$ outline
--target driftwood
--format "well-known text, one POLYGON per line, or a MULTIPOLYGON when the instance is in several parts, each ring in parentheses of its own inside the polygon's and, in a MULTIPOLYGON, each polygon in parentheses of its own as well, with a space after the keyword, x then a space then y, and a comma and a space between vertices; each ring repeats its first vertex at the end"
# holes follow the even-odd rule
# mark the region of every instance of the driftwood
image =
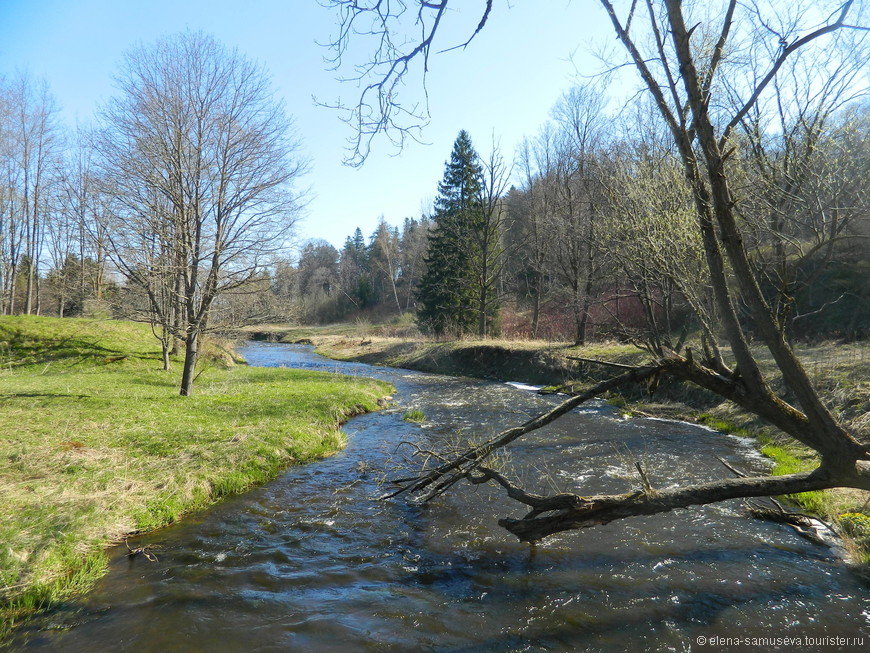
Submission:
POLYGON ((150 562, 155 562, 158 560, 156 555, 152 551, 157 548, 155 545, 146 545, 139 547, 131 548, 125 538, 124 542, 128 551, 127 556, 131 560, 140 554, 150 562))

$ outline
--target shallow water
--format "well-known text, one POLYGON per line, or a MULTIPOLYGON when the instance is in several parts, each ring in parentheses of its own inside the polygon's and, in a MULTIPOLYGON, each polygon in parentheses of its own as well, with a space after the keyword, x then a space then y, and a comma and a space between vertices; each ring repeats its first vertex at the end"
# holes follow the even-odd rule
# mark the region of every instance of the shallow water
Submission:
MULTIPOLYGON (((462 487, 435 503, 420 508, 399 500, 377 502, 378 480, 402 440, 438 442, 470 432, 490 434, 551 406, 556 400, 513 386, 330 361, 314 355, 309 347, 251 342, 242 353, 252 365, 302 367, 381 377, 397 386, 397 408, 352 419, 346 426, 348 449, 330 459, 290 470, 274 482, 137 541, 158 546, 156 563, 114 550, 109 574, 86 599, 53 613, 31 637, 25 650, 90 651, 514 651, 733 650, 696 644, 703 637, 816 638, 770 650, 836 650, 815 645, 832 636, 859 637, 870 646, 870 591, 832 551, 801 538, 790 527, 744 518, 738 501, 626 521, 551 538, 532 550, 497 526, 498 517, 523 514, 492 487, 462 487), (420 408, 428 418, 423 427, 400 419, 408 408, 420 408)), ((728 476, 715 455, 747 470, 765 466, 746 441, 683 423, 642 419, 625 421, 600 404, 574 412, 514 446, 510 463, 531 488, 569 490, 582 487, 585 494, 626 491, 639 485, 629 469, 639 459, 656 487, 728 476)), ((842 650, 863 650, 853 639, 842 650)))

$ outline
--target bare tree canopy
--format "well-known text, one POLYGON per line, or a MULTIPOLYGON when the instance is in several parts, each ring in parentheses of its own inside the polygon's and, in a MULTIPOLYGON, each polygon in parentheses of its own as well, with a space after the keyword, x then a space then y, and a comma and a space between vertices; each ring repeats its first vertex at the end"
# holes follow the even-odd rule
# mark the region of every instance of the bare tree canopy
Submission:
POLYGON ((7 314, 21 313, 39 314, 41 297, 38 270, 43 253, 49 221, 50 199, 58 177, 57 171, 62 141, 57 119, 58 107, 45 82, 37 80, 25 72, 20 72, 11 80, 0 79, 0 312, 7 314))
POLYGON ((338 31, 327 45, 333 52, 327 60, 336 71, 353 70, 342 77, 343 81, 356 82, 362 88, 357 104, 336 103, 328 105, 340 110, 343 118, 353 129, 345 162, 353 166, 360 166, 370 153, 373 139, 383 133, 400 149, 408 140, 419 140, 422 129, 428 121, 429 112, 426 85, 430 56, 444 51, 466 47, 485 26, 493 5, 492 0, 484 0, 481 4, 477 25, 468 33, 467 41, 456 43, 436 43, 442 21, 451 19, 447 0, 410 2, 383 2, 376 0, 321 0, 321 4, 337 11, 339 18, 338 31), (400 101, 401 88, 416 77, 421 83, 423 100, 409 105, 400 101), (348 65, 348 50, 353 42, 363 39, 372 44, 370 57, 348 65), (420 37, 408 38, 410 32, 420 37))
POLYGON ((291 186, 306 169, 283 106, 274 100, 269 79, 263 69, 201 33, 182 33, 130 51, 118 79, 119 94, 102 111, 102 126, 95 139, 104 190, 113 197, 109 213, 112 260, 125 277, 145 294, 154 323, 186 344, 181 393, 189 394, 194 375, 199 337, 207 328, 216 297, 256 279, 275 252, 285 246, 299 207, 299 198, 291 186))
MULTIPOLYGON (((867 90, 867 26, 860 3, 772 3, 728 1, 715 4, 674 0, 635 0, 623 3, 600 0, 626 57, 614 65, 633 67, 667 131, 685 189, 716 309, 716 323, 708 328, 710 336, 724 340, 728 352, 705 346, 702 357, 680 344, 653 342, 648 346, 653 358, 646 366, 629 370, 549 412, 452 457, 441 457, 439 464, 401 482, 392 496, 406 492, 432 499, 463 479, 475 483, 493 481, 531 510, 521 519, 504 519, 500 523, 523 540, 534 541, 560 531, 606 523, 616 519, 734 498, 779 494, 835 487, 870 489, 870 453, 826 407, 785 336, 778 315, 760 287, 760 271, 747 250, 747 226, 738 213, 743 198, 736 186, 733 162, 751 148, 753 135, 746 123, 775 89, 790 62, 802 57, 823 57, 827 65, 821 86, 849 93, 832 80, 848 78, 867 90), (552 496, 531 495, 485 463, 490 454, 600 393, 628 383, 649 382, 662 374, 701 386, 753 413, 819 454, 821 464, 815 471, 778 477, 741 478, 657 492, 640 471, 640 489, 624 494, 592 497, 569 493, 552 496), (759 338, 769 350, 786 393, 774 392, 771 377, 763 374, 749 341, 759 338), (737 301, 745 305, 750 320, 740 320, 737 301)), ((335 44, 338 58, 345 54, 349 38, 372 37, 380 44, 371 59, 358 70, 368 80, 355 110, 356 161, 364 159, 373 135, 385 131, 401 144, 410 128, 396 119, 421 113, 404 109, 397 97, 398 86, 416 58, 425 72, 439 25, 449 2, 421 2, 330 2, 341 11, 342 30, 335 44), (418 39, 393 31, 408 14, 416 19, 418 39)), ((480 23, 469 27, 470 39, 484 28, 493 3, 479 2, 480 23)), ((807 78, 802 97, 808 99, 819 84, 807 78)))

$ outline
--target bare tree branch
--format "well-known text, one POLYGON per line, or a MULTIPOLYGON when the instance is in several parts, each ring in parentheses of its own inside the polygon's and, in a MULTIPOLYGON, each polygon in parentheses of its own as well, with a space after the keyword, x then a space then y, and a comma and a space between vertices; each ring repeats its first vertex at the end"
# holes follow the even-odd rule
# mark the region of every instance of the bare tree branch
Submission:
POLYGON ((756 86, 750 96, 725 127, 719 140, 719 147, 724 148, 734 127, 738 125, 743 118, 757 102, 759 98, 765 89, 775 77, 787 59, 807 44, 821 37, 841 29, 861 29, 866 30, 870 28, 847 25, 845 20, 855 0, 847 0, 840 9, 839 16, 834 22, 816 30, 789 44, 785 44, 781 52, 772 65, 769 71, 756 86))
POLYGON ((425 500, 433 498, 475 469, 493 452, 504 447, 517 439, 550 423, 584 403, 604 393, 629 383, 642 382, 661 372, 669 363, 663 363, 644 367, 635 368, 623 374, 603 382, 576 396, 569 398, 549 411, 530 420, 521 425, 501 432, 486 442, 472 448, 450 461, 420 475, 409 482, 394 481, 402 487, 387 494, 383 498, 394 497, 404 493, 418 493, 434 483, 439 483, 436 488, 428 493, 425 500), (448 481, 441 481, 445 476, 448 481))
MULTIPOLYGON (((370 153, 374 138, 383 133, 400 151, 408 139, 418 141, 421 130, 428 122, 428 94, 426 81, 433 46, 443 19, 447 13, 449 0, 437 2, 417 0, 414 26, 419 32, 419 38, 404 40, 398 39, 409 27, 402 23, 408 20, 409 2, 392 3, 373 0, 321 0, 321 5, 339 10, 340 24, 338 35, 325 45, 335 53, 327 60, 335 70, 342 68, 350 38, 368 37, 376 43, 367 62, 355 65, 355 74, 342 80, 362 83, 361 91, 355 104, 319 102, 323 106, 339 110, 343 121, 352 126, 353 134, 348 140, 348 154, 345 158, 345 164, 355 167, 362 165, 370 153), (415 60, 422 59, 421 83, 423 98, 422 103, 402 104, 402 88, 415 60)), ((468 47, 486 25, 492 10, 492 0, 485 0, 482 14, 470 37, 463 43, 440 50, 438 54, 468 47)))

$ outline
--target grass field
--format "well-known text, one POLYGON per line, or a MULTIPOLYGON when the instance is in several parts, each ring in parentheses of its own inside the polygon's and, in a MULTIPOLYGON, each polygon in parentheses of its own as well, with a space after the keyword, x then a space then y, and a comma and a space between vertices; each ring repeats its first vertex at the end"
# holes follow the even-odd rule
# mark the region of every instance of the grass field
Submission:
POLYGON ((287 466, 327 456, 344 447, 344 436, 337 427, 351 415, 377 409, 377 399, 392 392, 386 383, 314 372, 227 365, 228 355, 206 356, 192 397, 178 397, 179 374, 161 371, 159 346, 146 326, 126 322, 26 317, 0 317, 0 507, 0 638, 21 616, 89 587, 105 570, 104 548, 131 533, 150 530, 170 523, 221 498, 269 480, 287 466))

